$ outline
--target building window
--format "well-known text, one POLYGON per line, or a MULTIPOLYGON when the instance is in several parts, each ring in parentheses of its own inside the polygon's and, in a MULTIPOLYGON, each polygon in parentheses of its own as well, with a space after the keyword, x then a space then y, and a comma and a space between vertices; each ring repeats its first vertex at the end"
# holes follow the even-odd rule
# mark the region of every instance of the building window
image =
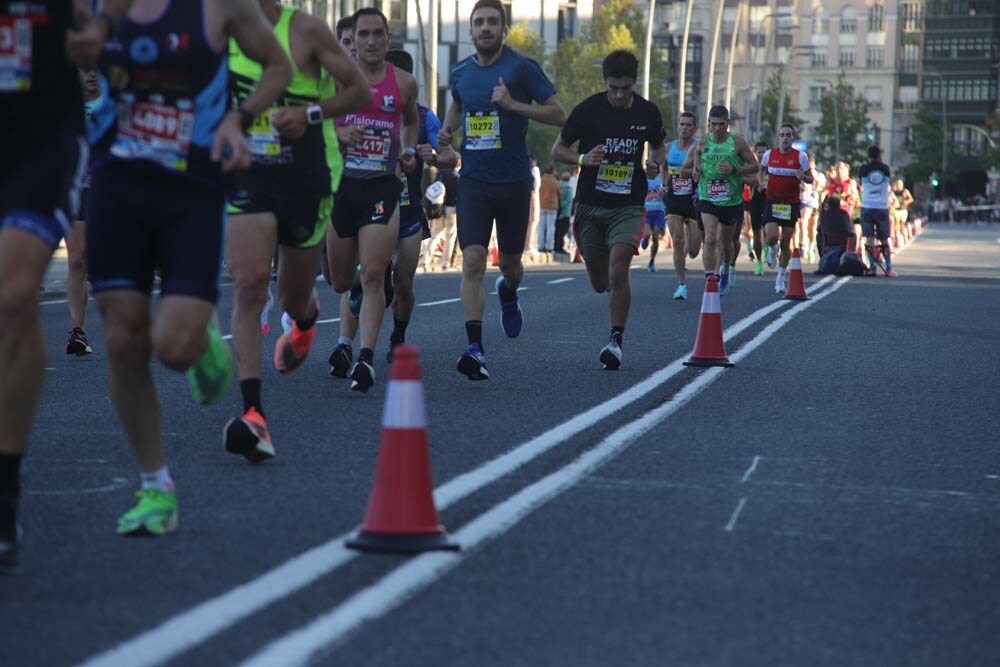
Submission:
POLYGON ((813 34, 820 35, 828 34, 829 24, 828 20, 821 8, 817 8, 816 12, 813 16, 812 24, 813 28, 813 34))
POLYGON ((853 49, 843 49, 839 51, 838 66, 841 68, 852 68, 854 65, 854 53, 853 49))
POLYGON ((840 25, 839 29, 841 34, 852 34, 856 33, 857 23, 857 10, 853 7, 846 7, 840 17, 840 25))
POLYGON ((918 72, 920 57, 919 44, 905 44, 902 48, 901 68, 904 73, 912 74, 918 72))
POLYGON ((815 109, 819 107, 822 99, 827 93, 827 88, 823 86, 809 86, 809 93, 808 104, 810 109, 815 109))
POLYGON ((868 32, 875 32, 873 33, 883 32, 884 28, 883 23, 883 6, 879 4, 876 4, 869 7, 868 20, 868 32))
POLYGON ((878 86, 866 86, 864 89, 864 96, 870 108, 878 109, 882 108, 882 88, 878 86))
POLYGON ((870 68, 878 68, 882 67, 883 63, 884 49, 880 47, 868 47, 866 55, 866 66, 870 68))
POLYGON ((575 1, 560 5, 558 13, 557 41, 561 42, 565 38, 576 36, 577 10, 577 5, 575 1))
POLYGON ((811 55, 811 68, 825 68, 827 65, 827 54, 824 52, 813 52, 811 55))
POLYGON ((920 22, 921 18, 919 5, 915 3, 903 3, 900 8, 900 15, 902 22, 904 32, 918 32, 920 29, 920 22))

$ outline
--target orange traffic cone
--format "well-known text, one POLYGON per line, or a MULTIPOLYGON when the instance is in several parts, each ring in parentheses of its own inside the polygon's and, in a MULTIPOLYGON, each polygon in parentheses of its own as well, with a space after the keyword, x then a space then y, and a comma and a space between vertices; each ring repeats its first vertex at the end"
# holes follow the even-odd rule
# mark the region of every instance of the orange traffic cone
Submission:
POLYGON ((736 365, 729 361, 725 351, 722 331, 721 310, 721 305, 718 287, 718 276, 711 275, 707 276, 700 319, 694 349, 689 360, 684 362, 684 366, 705 367, 721 366, 730 367, 736 365))
POLYGON ((796 300, 809 300, 804 288, 803 274, 801 264, 801 256, 798 248, 794 248, 792 256, 789 263, 789 275, 788 284, 784 298, 796 300))
POLYGON ((364 521, 358 533, 346 543, 348 547, 365 551, 397 553, 414 553, 431 550, 457 550, 460 546, 449 539, 439 520, 433 497, 424 398, 417 347, 401 344, 395 350, 385 408, 374 482, 364 521))

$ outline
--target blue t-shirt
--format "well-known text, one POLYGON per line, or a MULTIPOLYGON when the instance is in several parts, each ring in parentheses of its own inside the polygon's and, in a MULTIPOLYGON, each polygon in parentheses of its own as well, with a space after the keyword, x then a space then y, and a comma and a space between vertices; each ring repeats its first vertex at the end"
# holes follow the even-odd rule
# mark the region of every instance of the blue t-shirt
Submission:
POLYGON ((556 90, 537 62, 504 45, 501 56, 489 66, 481 68, 474 55, 457 62, 451 69, 449 80, 453 101, 461 106, 463 116, 462 177, 488 182, 509 183, 531 178, 531 167, 525 140, 530 119, 494 106, 491 100, 494 88, 502 78, 514 100, 527 104, 544 102, 555 94, 556 90))
POLYGON ((650 211, 665 211, 665 203, 663 199, 662 182, 659 176, 652 179, 647 179, 648 188, 645 203, 645 210, 650 211))

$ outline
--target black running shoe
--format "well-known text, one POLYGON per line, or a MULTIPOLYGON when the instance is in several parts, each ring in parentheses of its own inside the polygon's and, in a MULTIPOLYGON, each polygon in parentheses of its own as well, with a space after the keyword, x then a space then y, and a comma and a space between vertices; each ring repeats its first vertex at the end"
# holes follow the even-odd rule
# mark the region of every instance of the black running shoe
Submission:
POLYGON ((85 356, 93 353, 93 351, 88 342, 84 330, 78 327, 74 327, 70 332, 65 347, 66 354, 77 356, 85 356))
POLYGON ((366 393, 374 384, 375 380, 374 371, 371 365, 364 361, 359 361, 354 364, 351 373, 351 390, 366 393))
POLYGON ((347 378, 353 362, 353 355, 352 346, 345 344, 338 344, 331 353, 329 359, 329 363, 331 367, 330 374, 335 377, 342 378, 347 378))

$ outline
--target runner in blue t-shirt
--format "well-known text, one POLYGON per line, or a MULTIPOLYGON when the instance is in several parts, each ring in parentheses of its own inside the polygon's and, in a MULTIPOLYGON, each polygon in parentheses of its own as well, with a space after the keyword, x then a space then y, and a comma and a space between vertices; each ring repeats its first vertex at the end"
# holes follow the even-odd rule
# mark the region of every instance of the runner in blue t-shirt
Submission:
MULTIPOLYGON (((496 283, 504 332, 512 339, 520 334, 523 319, 516 292, 523 275, 522 255, 528 224, 532 186, 531 169, 525 141, 529 119, 561 127, 567 115, 555 96, 555 89, 537 62, 504 46, 506 15, 500 0, 478 0, 472 9, 470 34, 477 53, 454 64, 449 77, 453 99, 438 137, 441 145, 450 145, 455 131, 462 129, 462 183, 457 204, 458 239, 463 253, 462 302, 469 345, 458 362, 458 370, 472 380, 489 379, 482 344, 482 317, 485 299, 482 284, 486 267, 488 245, 495 219, 501 276, 496 283)), ((442 169, 454 166, 441 160, 442 169)))

